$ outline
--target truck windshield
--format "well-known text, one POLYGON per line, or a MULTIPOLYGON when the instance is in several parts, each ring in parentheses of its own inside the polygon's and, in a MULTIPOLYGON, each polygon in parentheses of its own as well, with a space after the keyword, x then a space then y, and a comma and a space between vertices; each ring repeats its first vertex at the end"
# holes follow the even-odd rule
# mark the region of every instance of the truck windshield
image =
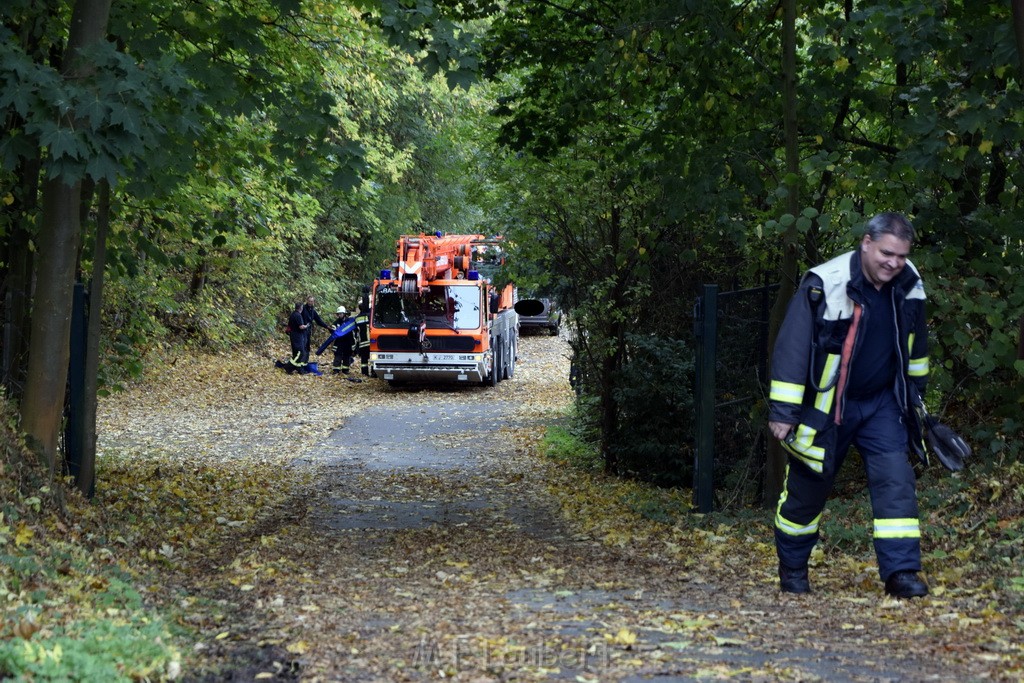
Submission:
POLYGON ((442 285, 430 287, 423 297, 404 298, 397 287, 387 286, 378 287, 373 308, 373 323, 376 328, 405 328, 425 320, 428 329, 443 329, 470 330, 480 327, 480 289, 474 285, 442 285))

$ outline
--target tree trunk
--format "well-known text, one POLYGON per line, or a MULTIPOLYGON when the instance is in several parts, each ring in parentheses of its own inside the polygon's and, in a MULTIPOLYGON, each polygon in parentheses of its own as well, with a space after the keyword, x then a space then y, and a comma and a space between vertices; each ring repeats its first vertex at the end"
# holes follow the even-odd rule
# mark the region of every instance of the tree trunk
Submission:
POLYGON ((1016 40, 1018 55, 1018 64, 1021 75, 1024 75, 1024 0, 1011 0, 1014 33, 1016 40))
POLYGON ((38 282, 34 301, 31 330, 32 348, 29 355, 26 388, 21 409, 24 429, 28 437, 30 447, 48 464, 51 474, 55 472, 57 460, 57 441, 62 417, 69 358, 69 341, 73 285, 80 234, 79 211, 80 184, 67 185, 60 178, 46 181, 43 191, 43 211, 38 254, 38 282))
POLYGON ((209 262, 204 254, 199 262, 194 268, 192 274, 189 290, 189 298, 193 300, 197 299, 201 294, 206 282, 207 277, 209 270, 209 262))
MULTIPOLYGON (((606 242, 610 249, 603 271, 613 274, 614 282, 609 293, 608 309, 614 313, 605 317, 604 331, 605 341, 610 347, 602 345, 600 373, 601 439, 606 473, 616 475, 621 473, 621 464, 618 457, 619 429, 619 407, 616 397, 616 382, 621 381, 620 372, 622 365, 624 342, 624 326, 617 317, 627 311, 622 293, 625 288, 623 281, 625 277, 619 259, 623 232, 620 208, 613 203, 610 212, 606 242)), ((613 182, 608 186, 613 195, 617 192, 613 182)))
MULTIPOLYGON (((57 445, 62 416, 69 358, 69 340, 73 287, 81 234, 80 210, 81 182, 69 184, 62 178, 48 178, 43 187, 42 217, 39 239, 37 282, 30 333, 32 345, 29 355, 25 395, 21 405, 22 423, 29 444, 49 466, 51 477, 57 468, 57 445)), ((88 74, 90 66, 78 58, 81 49, 105 39, 111 0, 78 0, 73 8, 67 48, 63 62, 64 78, 77 81, 88 74)), ((72 126, 74 112, 69 112, 62 125, 72 126)))
POLYGON ((11 215, 20 217, 13 221, 11 231, 7 238, 6 251, 2 260, 6 265, 2 364, 2 381, 10 397, 20 401, 24 391, 26 365, 29 346, 30 310, 29 305, 32 295, 34 252, 30 246, 32 238, 26 217, 34 213, 38 204, 40 161, 37 156, 21 163, 17 172, 20 194, 11 208, 11 215))
MULTIPOLYGON (((4 326, 0 343, 2 350, 0 365, 0 379, 8 396, 19 402, 23 396, 29 346, 30 312, 33 284, 34 250, 31 243, 37 229, 34 223, 39 202, 41 150, 36 149, 33 156, 21 159, 14 173, 17 188, 13 193, 14 202, 8 207, 0 206, 0 210, 10 216, 9 230, 0 249, 0 279, 3 283, 4 326)), ((51 29, 60 9, 53 2, 47 7, 41 7, 16 19, 8 17, 4 25, 15 34, 25 54, 37 65, 45 65, 51 56, 42 38, 53 33, 51 29)), ((13 112, 9 112, 0 131, 0 138, 7 138, 26 125, 24 119, 13 112)))
MULTIPOLYGON (((796 73, 796 0, 784 0, 782 58, 784 106, 783 116, 788 194, 787 201, 787 212, 795 216, 799 215, 798 175, 799 171, 799 145, 797 120, 796 73)), ((797 250, 799 235, 795 222, 786 228, 784 237, 781 286, 769 320, 769 350, 773 349, 790 299, 795 291, 798 272, 797 250)), ((785 474, 786 455, 780 444, 773 438, 768 438, 766 472, 764 486, 764 504, 768 507, 774 507, 782 491, 785 474)))
POLYGON ((618 425, 618 407, 614 395, 615 367, 616 359, 611 355, 605 355, 602 361, 600 387, 601 419, 601 433, 603 449, 604 471, 611 476, 619 473, 619 463, 615 443, 617 439, 618 425))
POLYGON ((95 470, 97 437, 96 420, 98 404, 98 375, 101 315, 106 257, 106 242, 109 226, 110 189, 107 181, 101 181, 98 187, 97 220, 90 291, 90 301, 86 339, 84 441, 81 460, 76 485, 83 495, 91 498, 95 488, 95 470))

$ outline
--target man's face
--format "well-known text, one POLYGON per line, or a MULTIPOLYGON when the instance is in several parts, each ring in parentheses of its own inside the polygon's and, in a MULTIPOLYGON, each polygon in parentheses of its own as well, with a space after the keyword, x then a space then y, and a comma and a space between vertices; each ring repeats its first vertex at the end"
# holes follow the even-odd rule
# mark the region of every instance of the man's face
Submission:
POLYGON ((911 245, 909 241, 900 239, 890 234, 884 234, 877 240, 872 240, 869 235, 865 235, 861 244, 861 258, 862 270, 866 278, 878 289, 898 276, 906 266, 906 259, 909 254, 911 245))
POLYGON ((313 297, 308 297, 307 302, 308 305, 313 306, 315 305, 315 298, 313 297))

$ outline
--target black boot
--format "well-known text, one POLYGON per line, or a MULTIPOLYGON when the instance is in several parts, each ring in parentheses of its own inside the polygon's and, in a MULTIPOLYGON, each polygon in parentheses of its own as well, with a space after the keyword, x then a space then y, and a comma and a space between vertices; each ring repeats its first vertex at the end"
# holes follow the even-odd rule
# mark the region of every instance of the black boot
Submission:
POLYGON ((779 568, 780 587, 782 592, 798 594, 805 594, 811 592, 808 575, 808 569, 806 565, 800 568, 790 568, 780 563, 779 568))
POLYGON ((901 599, 907 599, 917 597, 922 597, 928 595, 928 586, 918 576, 916 572, 910 571, 897 571, 889 576, 885 583, 885 592, 890 596, 901 599))

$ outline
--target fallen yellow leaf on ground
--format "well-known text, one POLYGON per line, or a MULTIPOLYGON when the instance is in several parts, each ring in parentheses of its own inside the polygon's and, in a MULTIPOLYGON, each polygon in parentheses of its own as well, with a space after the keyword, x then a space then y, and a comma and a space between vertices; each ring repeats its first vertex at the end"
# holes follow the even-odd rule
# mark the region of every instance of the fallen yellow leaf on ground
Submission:
POLYGON ((637 639, 637 634, 624 627, 619 630, 615 635, 616 636, 610 638, 612 642, 619 645, 628 646, 634 645, 637 639))
POLYGON ((300 655, 308 652, 309 648, 308 644, 304 641, 300 640, 292 643, 286 646, 286 650, 291 653, 300 655))
POLYGON ((22 522, 19 525, 14 538, 16 545, 20 547, 24 546, 30 543, 34 535, 34 532, 26 523, 22 522))

